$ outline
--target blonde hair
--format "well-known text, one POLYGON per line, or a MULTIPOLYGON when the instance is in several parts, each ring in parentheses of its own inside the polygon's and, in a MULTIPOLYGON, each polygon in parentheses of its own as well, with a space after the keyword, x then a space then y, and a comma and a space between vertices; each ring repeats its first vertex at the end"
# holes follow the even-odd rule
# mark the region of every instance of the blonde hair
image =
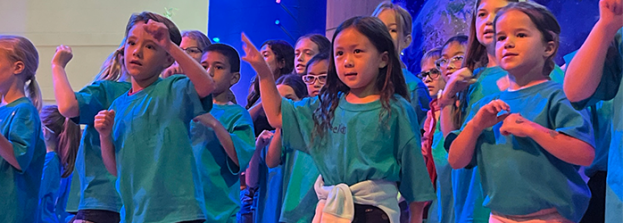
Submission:
POLYGON ((34 45, 26 38, 21 36, 5 35, 0 35, 0 49, 2 49, 10 61, 15 62, 21 61, 24 65, 23 71, 19 74, 25 82, 24 90, 26 95, 40 112, 42 105, 42 98, 40 89, 35 77, 39 62, 38 52, 34 45))
POLYGON ((402 36, 407 36, 412 34, 412 17, 410 13, 405 9, 399 5, 395 4, 390 1, 384 1, 379 4, 371 16, 378 17, 380 13, 386 10, 391 10, 395 12, 397 25, 402 36))
POLYGON ((118 81, 123 75, 125 71, 122 63, 124 47, 125 46, 126 38, 124 38, 121 43, 118 49, 113 52, 108 57, 103 63, 100 69, 100 72, 95 76, 95 81, 105 80, 114 81, 118 81))

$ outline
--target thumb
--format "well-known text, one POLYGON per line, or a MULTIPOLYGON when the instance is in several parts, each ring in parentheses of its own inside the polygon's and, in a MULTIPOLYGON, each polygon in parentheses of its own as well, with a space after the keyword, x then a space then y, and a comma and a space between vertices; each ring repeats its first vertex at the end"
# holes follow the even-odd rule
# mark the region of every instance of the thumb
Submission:
POLYGON ((107 115, 112 118, 114 118, 116 113, 115 112, 114 110, 109 110, 107 115))

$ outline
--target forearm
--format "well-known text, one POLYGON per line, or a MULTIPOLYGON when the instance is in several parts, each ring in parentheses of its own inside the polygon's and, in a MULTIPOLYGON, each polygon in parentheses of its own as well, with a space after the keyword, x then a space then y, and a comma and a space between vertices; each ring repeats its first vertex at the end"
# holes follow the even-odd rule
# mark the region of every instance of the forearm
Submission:
POLYGON ((564 91, 570 101, 575 102, 581 101, 587 99, 594 93, 600 82, 608 48, 613 39, 616 34, 616 30, 611 30, 602 23, 598 21, 583 44, 578 51, 571 62, 567 66, 564 83, 563 85, 564 91))
POLYGON ((409 205, 409 214, 410 212, 409 221, 411 223, 422 223, 423 219, 423 216, 424 208, 426 204, 426 202, 411 202, 409 205))
POLYGON ((211 127, 214 131, 216 135, 217 138, 224 149, 228 157, 238 166, 239 166, 239 162, 235 148, 232 140, 231 135, 224 127, 220 122, 218 122, 211 127))
POLYGON ((256 188, 258 187, 259 177, 259 172, 260 156, 261 150, 264 148, 258 148, 256 145, 256 149, 249 163, 249 166, 246 171, 245 178, 246 185, 250 188, 256 188))
POLYGON ((54 94, 58 107, 60 113, 67 118, 71 118, 79 116, 79 105, 66 74, 66 71, 64 67, 52 64, 52 78, 54 89, 54 94))
POLYGON ((185 72, 185 74, 191 81, 194 85, 197 92, 201 99, 211 94, 214 89, 214 82, 205 69, 195 60, 186 53, 178 46, 172 42, 167 45, 166 50, 173 58, 179 65, 181 69, 185 72))
POLYGON ((528 136, 534 140, 547 151, 559 159, 571 164, 585 166, 589 166, 593 161, 595 154, 593 146, 583 141, 544 127, 536 123, 530 122, 529 125, 528 136))
POLYGON ((458 169, 463 168, 469 164, 473 157, 477 140, 483 130, 475 127, 471 121, 470 121, 451 144, 448 156, 448 161, 453 169, 458 169))
POLYGON ((0 156, 5 160, 12 166, 21 172, 21 168, 15 156, 13 146, 8 140, 5 136, 0 134, 0 156))
POLYGON ((114 144, 113 146, 112 140, 110 136, 105 136, 100 134, 101 153, 102 157, 104 163, 106 168, 112 175, 117 176, 117 171, 115 153, 114 144))
POLYGON ((276 129, 272 139, 269 145, 269 147, 265 160, 266 163, 269 168, 273 168, 279 166, 281 163, 282 146, 281 135, 281 129, 276 129))
POLYGON ((282 124, 281 103, 282 99, 276 87, 274 78, 267 65, 259 67, 255 69, 260 77, 259 84, 260 82, 260 94, 262 98, 262 106, 269 122, 272 127, 277 128, 281 128, 282 124))
POLYGON ((458 129, 458 127, 454 125, 453 114, 453 109, 454 109, 452 105, 447 105, 449 106, 442 107, 440 114, 439 122, 440 122, 441 131, 444 137, 447 137, 448 134, 453 131, 458 129))

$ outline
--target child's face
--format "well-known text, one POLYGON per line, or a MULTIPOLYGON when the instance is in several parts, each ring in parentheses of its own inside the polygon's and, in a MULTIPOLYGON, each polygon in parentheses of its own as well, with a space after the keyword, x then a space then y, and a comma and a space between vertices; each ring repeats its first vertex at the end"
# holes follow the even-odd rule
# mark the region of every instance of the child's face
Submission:
POLYGON ((316 62, 312 63, 308 69, 308 73, 302 77, 307 86, 307 90, 310 97, 318 96, 320 89, 325 85, 326 79, 329 64, 327 60, 321 60, 316 62))
POLYGON ((297 101, 302 100, 296 94, 293 88, 289 86, 284 84, 281 84, 276 86, 281 96, 287 99, 294 100, 292 101, 297 101))
POLYGON ((216 95, 228 91, 229 88, 238 81, 239 73, 231 73, 231 67, 227 57, 220 53, 215 51, 209 51, 202 57, 201 61, 201 65, 206 69, 208 73, 213 79, 215 83, 215 88, 212 93, 216 95))
POLYGON ((378 18, 385 24, 393 40, 394 44, 400 52, 401 51, 406 47, 404 41, 403 41, 405 38, 399 30, 398 24, 396 20, 396 14, 394 10, 391 10, 387 9, 382 11, 382 12, 378 14, 378 18))
POLYGON ((296 73, 300 75, 304 75, 305 70, 307 62, 314 56, 319 53, 319 50, 317 45, 312 41, 308 38, 306 38, 301 40, 296 44, 295 49, 295 69, 296 73))
POLYGON ((448 81, 450 74, 457 70, 461 67, 463 61, 463 57, 466 49, 464 45, 463 45, 458 42, 451 42, 442 49, 442 57, 435 63, 437 63, 445 81, 448 81))
MULTIPOLYGON (((14 78, 21 72, 19 66, 15 66, 19 63, 11 61, 8 57, 5 52, 3 52, 0 48, 0 89, 8 89, 9 86, 3 86, 7 84, 4 83, 12 83, 14 78)), ((23 70, 23 62, 20 62, 21 66, 21 70, 23 70)), ((1 99, 2 95, 0 95, 1 99)))
POLYGON ((350 27, 345 29, 336 36, 334 44, 334 58, 337 74, 339 79, 352 90, 378 90, 373 88, 379 73, 379 69, 387 66, 389 58, 387 52, 379 52, 367 37, 361 33, 354 27, 350 27))
POLYGON ((268 64, 273 73, 276 73, 277 70, 281 69, 278 65, 277 61, 276 56, 272 50, 269 45, 264 45, 261 49, 260 51, 264 58, 264 59, 268 64))
POLYGON ((138 80, 144 80, 160 74, 163 69, 169 66, 174 62, 165 50, 157 45, 153 37, 145 31, 143 27, 146 23, 140 22, 134 25, 128 33, 127 40, 124 49, 124 63, 127 73, 135 79, 138 80))
POLYGON ((476 26, 476 34, 478 41, 482 44, 487 47, 493 47, 494 41, 493 21, 497 13, 500 9, 509 3, 505 0, 482 0, 478 6, 476 14, 476 18, 475 22, 476 26))
POLYGON ((425 85, 427 86, 429 94, 432 98, 437 98, 437 92, 445 87, 446 82, 440 73, 440 72, 436 67, 435 62, 437 58, 431 57, 424 59, 422 66, 421 77, 425 85), (423 73, 428 74, 424 77, 423 73))
POLYGON ((183 50, 193 58, 199 62, 200 62, 202 55, 202 51, 198 46, 198 45, 197 41, 189 37, 183 37, 179 47, 183 50))
POLYGON ((522 12, 517 10, 510 10, 503 15, 497 20, 496 27, 496 58, 501 68, 515 74, 524 74, 536 69, 542 70, 544 64, 547 57, 551 56, 553 50, 544 43, 542 34, 528 16, 522 12))

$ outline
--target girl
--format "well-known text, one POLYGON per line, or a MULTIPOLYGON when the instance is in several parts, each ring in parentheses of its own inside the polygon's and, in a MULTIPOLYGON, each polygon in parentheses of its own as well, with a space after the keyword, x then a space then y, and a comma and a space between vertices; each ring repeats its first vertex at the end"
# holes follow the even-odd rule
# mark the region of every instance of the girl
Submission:
POLYGON ((315 56, 309 61, 306 67, 305 74, 302 78, 307 86, 307 92, 310 97, 316 97, 326 82, 329 62, 329 57, 328 53, 323 53, 315 56))
POLYGON ((78 180, 79 184, 72 183, 67 207, 68 211, 76 211, 75 222, 89 221, 94 222, 115 223, 120 221, 120 210, 122 206, 121 200, 115 187, 116 178, 107 171, 102 160, 99 135, 94 127, 94 118, 98 111, 108 108, 116 98, 130 89, 130 83, 128 83, 122 63, 123 47, 126 43, 124 38, 120 47, 112 53, 102 65, 100 72, 96 76, 94 82, 77 92, 73 92, 66 74, 65 68, 73 56, 71 48, 63 45, 58 47, 52 61, 52 78, 54 86, 54 92, 59 112, 76 123, 85 125, 83 135, 76 159, 75 170, 75 176, 72 180, 78 180), (78 199, 77 204, 73 204, 73 199, 78 199))
POLYGON ((523 221, 546 222, 578 222, 587 208, 590 193, 586 184, 578 173, 578 165, 589 166, 594 158, 592 130, 587 111, 575 111, 565 96, 560 85, 549 80, 549 75, 556 65, 553 60, 558 48, 558 38, 560 27, 554 16, 546 8, 535 3, 522 2, 509 4, 500 10, 494 21, 495 56, 501 67, 509 73, 509 85, 508 90, 485 97, 474 105, 461 131, 449 134, 446 145, 450 145, 448 161, 453 168, 462 168, 477 164, 482 177, 486 206, 492 210, 490 222, 508 222, 523 221))
POLYGON ((38 198, 43 167, 45 159, 45 145, 42 138, 41 124, 38 113, 42 102, 40 91, 35 76, 38 65, 38 53, 34 45, 27 39, 20 36, 0 35, 0 94, 2 98, 0 109, 0 155, 0 186, 3 191, 0 195, 0 206, 2 210, 0 217, 0 222, 35 222, 38 203, 38 198))
MULTIPOLYGON (((386 1, 379 4, 373 13, 372 16, 378 17, 385 25, 391 36, 397 53, 400 53, 410 45, 412 40, 411 31, 412 33, 412 18, 409 12, 398 5, 394 4, 389 1, 386 1)), ((402 71, 408 87, 410 101, 416 112, 419 123, 423 124, 426 117, 426 114, 429 109, 429 105, 431 98, 428 96, 427 89, 423 82, 410 72, 408 70, 405 65, 401 62, 402 71)))
MULTIPOLYGON (((182 32, 182 41, 180 44, 180 48, 183 50, 193 58, 200 62, 202 56, 204 52, 206 52, 207 47, 211 45, 211 42, 207 36, 201 32, 197 30, 188 30, 182 32)), ((177 63, 164 70, 162 75, 164 79, 165 78, 175 74, 183 74, 183 71, 177 63)))
POLYGON ((259 75, 264 107, 269 121, 275 128, 283 128, 282 139, 285 147, 299 150, 310 154, 322 176, 316 183, 315 188, 320 200, 314 221, 371 222, 399 222, 398 191, 411 203, 411 222, 421 222, 424 203, 435 198, 430 181, 423 181, 422 178, 428 178, 420 151, 420 137, 419 124, 412 108, 404 98, 408 94, 404 78, 400 71, 400 63, 392 43, 392 39, 381 21, 373 17, 355 17, 347 20, 338 27, 333 37, 331 54, 335 57, 330 62, 326 85, 317 97, 304 99, 297 103, 281 100, 269 69, 258 51, 243 34, 243 38, 246 55, 243 59, 251 64, 259 75), (329 190, 339 194, 327 199, 329 190))
MULTIPOLYGON (((309 163, 302 168, 293 165, 296 158, 284 152, 282 157, 281 149, 282 145, 281 140, 281 129, 276 129, 269 143, 264 137, 258 140, 258 145, 261 149, 261 153, 259 197, 257 203, 256 222, 311 222, 311 218, 318 199, 312 199, 302 200, 296 196, 304 195, 307 193, 296 193, 297 189, 307 192, 312 188, 314 182, 318 176, 317 170, 310 168, 309 163), (309 177, 298 177, 294 179, 290 178, 295 171, 301 176, 311 174, 313 179, 309 179, 309 177), (294 212, 299 205, 304 208, 303 212, 294 212), (297 186, 289 187, 290 183, 297 186), (299 217, 295 214, 304 214, 299 217), (280 217, 285 213, 284 218, 280 217), (305 174, 299 172, 303 170, 305 174)), ((299 75, 286 75, 279 78, 276 82, 279 93, 283 98, 294 101, 299 101, 308 96, 304 83, 299 75)), ((313 198, 315 198, 315 193, 313 193, 313 198)))
POLYGON ((602 0, 599 4, 600 17, 582 46, 568 65, 564 85, 565 93, 576 108, 585 108, 593 105, 600 101, 609 101, 604 103, 612 103, 612 108, 608 110, 612 115, 611 138, 613 139, 609 147, 607 183, 605 215, 606 222, 619 222, 623 217, 623 147, 621 139, 623 134, 622 110, 623 94, 621 79, 623 72, 623 0, 602 0))
POLYGON ((294 65, 295 73, 301 76, 305 74, 305 70, 307 69, 307 65, 310 59, 316 55, 322 53, 329 53, 331 43, 325 36, 318 34, 309 34, 299 38, 295 45, 295 58, 294 65))
POLYGON ((47 150, 44 167, 41 187, 39 195, 40 199, 38 211, 39 222, 64 222, 68 215, 65 211, 71 183, 71 175, 73 171, 81 137, 79 126, 69 119, 62 116, 58 110, 57 106, 44 106, 41 112, 41 119, 44 129, 45 142, 47 150))

